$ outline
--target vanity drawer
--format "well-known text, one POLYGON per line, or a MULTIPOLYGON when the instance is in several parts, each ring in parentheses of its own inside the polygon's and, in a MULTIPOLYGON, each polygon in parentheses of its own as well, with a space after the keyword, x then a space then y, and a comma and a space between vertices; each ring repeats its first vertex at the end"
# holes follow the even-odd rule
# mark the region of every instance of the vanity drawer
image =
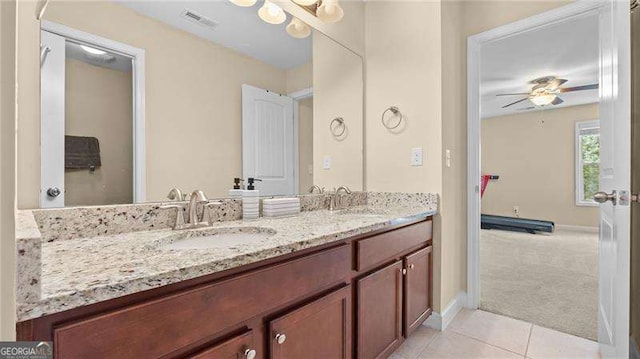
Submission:
POLYGON ((198 342, 209 340, 215 335, 262 313, 334 285, 348 281, 351 269, 351 253, 349 244, 245 274, 229 279, 87 319, 54 328, 54 347, 58 358, 86 358, 98 356, 102 358, 158 358, 198 342))
POLYGON ((388 232, 361 240, 356 242, 356 270, 360 271, 383 263, 388 260, 395 258, 400 254, 417 247, 426 244, 428 240, 432 239, 432 220, 428 220, 419 223, 388 232))

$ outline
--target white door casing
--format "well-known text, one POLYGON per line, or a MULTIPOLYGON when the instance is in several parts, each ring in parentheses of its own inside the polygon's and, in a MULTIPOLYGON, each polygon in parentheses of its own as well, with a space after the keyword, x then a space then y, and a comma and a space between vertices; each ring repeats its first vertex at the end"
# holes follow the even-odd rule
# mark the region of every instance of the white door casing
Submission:
MULTIPOLYGON (((467 280, 468 308, 478 308, 480 288, 479 261, 480 221, 480 115, 480 53, 483 44, 590 13, 598 14, 600 58, 600 102, 599 106, 601 147, 600 152, 600 191, 621 193, 630 189, 630 134, 631 130, 630 97, 630 19, 628 2, 612 0, 581 0, 556 9, 475 35, 468 38, 467 104, 468 108, 468 176, 467 181, 468 211, 467 280)), ((630 208, 619 202, 615 206, 610 202, 600 205, 598 336, 602 358, 628 358, 629 350, 630 208)))
POLYGON ((296 195, 297 181, 297 169, 296 152, 294 146, 297 139, 297 129, 294 122, 293 98, 248 85, 242 85, 242 162, 244 179, 252 177, 262 180, 256 184, 256 189, 260 190, 260 195, 296 195))
POLYGON ((41 157, 40 208, 64 207, 65 187, 64 159, 65 111, 65 61, 66 57, 65 38, 61 36, 45 31, 41 31, 41 136, 40 141, 41 157), (55 196, 50 195, 51 191, 57 190, 59 194, 55 196))

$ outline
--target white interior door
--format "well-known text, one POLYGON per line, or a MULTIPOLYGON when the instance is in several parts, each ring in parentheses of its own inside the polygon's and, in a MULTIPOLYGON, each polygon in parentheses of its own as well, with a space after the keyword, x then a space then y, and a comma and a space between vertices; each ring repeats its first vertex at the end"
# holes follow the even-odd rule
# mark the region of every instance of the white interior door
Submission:
POLYGON ((64 165, 65 117, 65 38, 61 36, 45 31, 41 31, 41 138, 40 142, 41 154, 41 179, 40 208, 64 207, 65 181, 64 165))
POLYGON ((600 37, 601 59, 600 88, 600 191, 612 195, 609 200, 600 204, 598 334, 602 357, 607 358, 629 358, 629 306, 630 284, 630 216, 629 195, 631 174, 630 167, 631 144, 630 83, 630 22, 629 3, 610 0, 600 10, 600 37))
POLYGON ((242 85, 242 151, 243 176, 245 180, 250 177, 261 179, 263 181, 257 183, 256 189, 260 190, 260 195, 294 195, 297 191, 297 165, 295 147, 296 133, 297 129, 294 123, 293 99, 287 96, 281 95, 248 85, 242 85))

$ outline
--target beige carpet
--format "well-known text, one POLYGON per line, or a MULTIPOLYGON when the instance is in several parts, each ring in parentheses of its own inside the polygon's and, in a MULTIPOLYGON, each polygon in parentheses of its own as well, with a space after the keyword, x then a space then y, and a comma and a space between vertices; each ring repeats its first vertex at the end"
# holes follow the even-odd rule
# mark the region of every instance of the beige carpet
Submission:
POLYGON ((597 245, 597 233, 592 233, 560 229, 550 235, 532 234, 493 230, 481 230, 481 292, 480 309, 527 321, 545 327, 590 339, 597 340, 597 298, 598 294, 597 245))

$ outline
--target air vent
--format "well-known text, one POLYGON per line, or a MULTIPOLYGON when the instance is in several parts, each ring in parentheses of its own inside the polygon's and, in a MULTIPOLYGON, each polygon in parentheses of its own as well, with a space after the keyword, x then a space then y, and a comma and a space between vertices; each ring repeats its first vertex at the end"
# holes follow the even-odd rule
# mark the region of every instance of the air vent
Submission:
POLYGON ((181 16, 186 19, 190 21, 195 22, 210 29, 215 29, 213 28, 217 27, 218 23, 208 18, 193 11, 186 9, 182 12, 181 16))

